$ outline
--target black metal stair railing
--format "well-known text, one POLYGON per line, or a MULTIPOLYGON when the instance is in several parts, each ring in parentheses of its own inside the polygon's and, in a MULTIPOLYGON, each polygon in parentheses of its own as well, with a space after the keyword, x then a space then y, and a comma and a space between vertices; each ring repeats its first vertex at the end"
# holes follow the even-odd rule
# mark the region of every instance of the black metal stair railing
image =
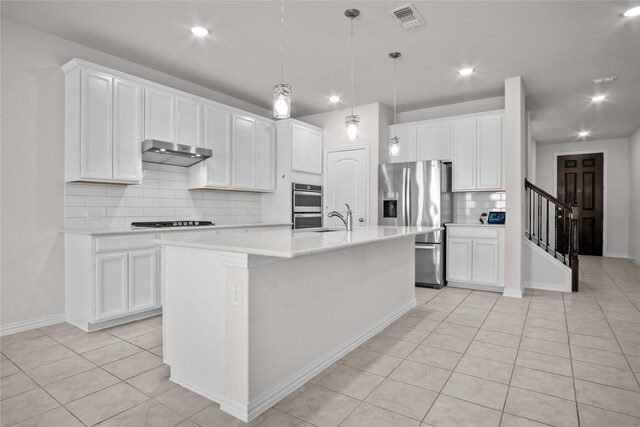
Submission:
POLYGON ((557 260, 570 267, 572 271, 572 291, 578 291, 578 271, 579 266, 578 255, 578 233, 579 211, 576 203, 566 204, 525 179, 525 188, 527 208, 527 214, 525 222, 525 237, 542 249, 557 260))

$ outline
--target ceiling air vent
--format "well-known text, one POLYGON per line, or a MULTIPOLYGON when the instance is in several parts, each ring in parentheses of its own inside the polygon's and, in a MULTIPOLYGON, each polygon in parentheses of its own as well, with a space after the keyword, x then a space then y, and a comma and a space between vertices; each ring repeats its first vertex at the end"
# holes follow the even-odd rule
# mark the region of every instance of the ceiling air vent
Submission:
POLYGON ((609 77, 604 77, 591 80, 593 85, 609 84, 614 82, 617 78, 617 76, 607 76, 609 77))
POLYGON ((400 22, 405 29, 410 29, 425 23, 424 19, 422 17, 416 9, 413 4, 410 3, 400 7, 389 11, 389 13, 393 14, 400 22))

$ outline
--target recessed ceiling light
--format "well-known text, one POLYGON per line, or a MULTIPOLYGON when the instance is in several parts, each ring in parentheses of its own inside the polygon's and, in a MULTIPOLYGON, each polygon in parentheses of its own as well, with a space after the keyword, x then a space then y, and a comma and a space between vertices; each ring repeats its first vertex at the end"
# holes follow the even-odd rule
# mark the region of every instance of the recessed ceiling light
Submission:
POLYGON ((474 72, 474 68, 464 68, 460 70, 459 69, 458 73, 463 76, 467 76, 473 73, 474 72))
POLYGON ((578 131, 578 136, 583 138, 589 136, 590 134, 590 132, 588 131, 580 131, 579 133, 578 131))
POLYGON ((333 103, 336 103, 340 101, 340 97, 335 95, 329 97, 329 101, 333 103))
POLYGON ((195 26, 191 28, 191 32, 195 35, 199 37, 203 37, 209 34, 211 32, 206 28, 198 26, 195 26))
POLYGON ((624 16, 627 17, 634 17, 640 15, 640 6, 636 6, 624 12, 624 16))
POLYGON ((593 97, 590 99, 594 102, 599 102, 603 101, 606 97, 605 95, 598 95, 593 97))

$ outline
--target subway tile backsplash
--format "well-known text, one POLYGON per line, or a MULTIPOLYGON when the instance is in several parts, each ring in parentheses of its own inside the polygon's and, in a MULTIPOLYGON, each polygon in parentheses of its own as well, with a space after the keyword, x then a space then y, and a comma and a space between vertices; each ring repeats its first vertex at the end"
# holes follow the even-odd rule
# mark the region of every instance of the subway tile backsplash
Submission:
POLYGON ((465 193, 454 193, 454 222, 461 223, 479 223, 479 219, 482 213, 487 213, 491 211, 505 211, 506 205, 506 194, 503 192, 467 192, 465 193))
POLYGON ((131 222, 182 219, 192 220, 209 220, 221 224, 261 222, 261 195, 257 193, 196 190, 188 190, 188 168, 155 164, 144 162, 143 167, 143 180, 141 185, 121 185, 66 183, 65 210, 65 227, 74 228, 128 227, 131 222))

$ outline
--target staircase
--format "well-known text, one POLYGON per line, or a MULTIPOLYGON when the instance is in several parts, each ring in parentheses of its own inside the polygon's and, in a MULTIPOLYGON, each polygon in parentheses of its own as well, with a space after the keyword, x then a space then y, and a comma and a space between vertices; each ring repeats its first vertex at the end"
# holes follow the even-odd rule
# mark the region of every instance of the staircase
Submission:
MULTIPOLYGON (((548 275, 547 279, 554 281, 568 281, 566 288, 562 287, 558 290, 570 290, 574 292, 578 292, 578 274, 579 270, 578 251, 578 230, 579 212, 576 204, 566 204, 525 179, 525 187, 527 208, 525 222, 525 235, 526 245, 529 249, 530 257, 535 259, 530 260, 529 271, 530 275, 548 275), (555 269, 559 272, 554 279, 553 271, 542 271, 549 261, 560 263, 564 268, 555 263, 555 269), (543 258, 539 258, 541 253, 543 258)), ((547 264, 553 270, 554 264, 547 264)))

